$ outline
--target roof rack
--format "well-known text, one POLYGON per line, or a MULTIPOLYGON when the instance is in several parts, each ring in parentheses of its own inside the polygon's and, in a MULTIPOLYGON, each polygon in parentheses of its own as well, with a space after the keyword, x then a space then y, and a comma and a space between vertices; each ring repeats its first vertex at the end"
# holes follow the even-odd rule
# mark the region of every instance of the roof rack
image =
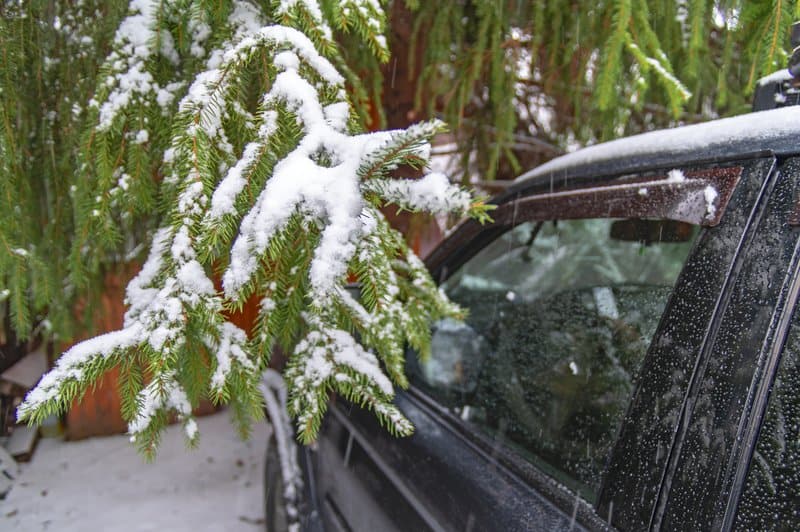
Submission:
POLYGON ((791 34, 791 45, 793 50, 789 60, 787 69, 772 74, 763 78, 758 81, 753 101, 753 111, 759 111, 795 105, 800 105, 800 21, 793 23, 791 34))

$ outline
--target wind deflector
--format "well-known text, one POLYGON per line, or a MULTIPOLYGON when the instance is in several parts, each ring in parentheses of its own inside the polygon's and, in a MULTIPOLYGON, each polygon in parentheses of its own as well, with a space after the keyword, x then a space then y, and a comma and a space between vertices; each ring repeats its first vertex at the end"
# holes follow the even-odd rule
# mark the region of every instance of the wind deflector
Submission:
POLYGON ((708 227, 716 226, 720 221, 732 194, 742 174, 741 166, 686 172, 675 170, 664 176, 657 176, 621 183, 617 181, 607 185, 542 194, 520 199, 497 210, 493 216, 498 225, 510 225, 527 220, 575 219, 584 218, 650 218, 680 221, 708 227))

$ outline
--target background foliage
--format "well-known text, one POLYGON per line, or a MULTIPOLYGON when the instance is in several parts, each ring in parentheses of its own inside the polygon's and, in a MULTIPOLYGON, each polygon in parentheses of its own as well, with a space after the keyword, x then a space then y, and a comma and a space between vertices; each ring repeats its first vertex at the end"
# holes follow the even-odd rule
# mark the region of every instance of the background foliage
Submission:
POLYGON ((399 126, 405 116, 422 117, 437 113, 455 130, 463 167, 482 179, 509 179, 567 149, 644 131, 747 112, 757 78, 786 66, 790 23, 800 18, 800 1, 673 0, 650 2, 643 0, 603 0, 588 3, 569 0, 544 0, 533 2, 494 0, 461 0, 444 2, 410 2, 393 4, 392 21, 401 21, 407 28, 390 27, 393 61, 408 62, 400 67, 391 62, 384 70, 384 87, 408 82, 409 86, 397 87, 392 99, 405 100, 396 93, 413 91, 413 95, 393 116, 399 126))

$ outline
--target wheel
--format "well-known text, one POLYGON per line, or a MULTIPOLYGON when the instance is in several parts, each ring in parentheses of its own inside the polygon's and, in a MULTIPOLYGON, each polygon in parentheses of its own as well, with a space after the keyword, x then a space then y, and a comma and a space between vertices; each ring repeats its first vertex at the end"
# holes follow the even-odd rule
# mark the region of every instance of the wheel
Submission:
POLYGON ((277 444, 273 436, 269 438, 267 445, 265 464, 264 485, 264 505, 266 530, 269 532, 288 532, 288 522, 284 494, 284 480, 281 470, 280 461, 277 449, 277 444))

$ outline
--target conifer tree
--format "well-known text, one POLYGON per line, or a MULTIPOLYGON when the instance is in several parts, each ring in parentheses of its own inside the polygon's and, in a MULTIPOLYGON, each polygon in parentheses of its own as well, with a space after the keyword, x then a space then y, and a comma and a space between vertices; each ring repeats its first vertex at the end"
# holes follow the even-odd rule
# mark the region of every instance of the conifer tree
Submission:
POLYGON ((800 2, 608 0, 585 5, 557 0, 530 3, 471 0, 424 3, 408 0, 389 3, 393 11, 410 9, 412 25, 408 42, 387 41, 384 3, 374 0, 136 0, 124 2, 28 0, 0 5, 0 313, 4 344, 31 338, 68 339, 86 323, 74 317, 77 300, 90 312, 106 273, 126 262, 148 258, 127 291, 128 310, 123 329, 78 344, 65 354, 19 410, 31 423, 64 409, 108 368, 119 366, 123 413, 139 446, 153 452, 161 429, 173 414, 182 419, 190 442, 197 437, 190 410, 202 396, 230 404, 242 431, 262 410, 256 380, 275 344, 292 353, 285 375, 301 440, 313 440, 331 390, 372 408, 389 430, 406 435, 412 428, 392 404, 393 387, 406 385, 402 362, 406 343, 424 355, 429 345, 429 320, 461 313, 438 292, 421 263, 379 211, 387 203, 403 209, 487 218, 487 206, 435 173, 414 181, 392 178, 400 167, 425 168, 430 140, 448 120, 458 140, 466 177, 474 164, 482 177, 507 177, 568 147, 656 127, 741 112, 749 107, 745 97, 760 75, 784 66, 787 29, 800 15, 800 2), (366 134, 392 120, 378 103, 398 83, 414 87, 413 114, 434 119, 403 129, 366 134), (239 330, 226 316, 250 297, 260 300, 260 316, 253 331, 239 330), (392 76, 398 57, 416 77, 403 80, 392 76), (360 283, 358 298, 343 289, 347 279, 360 283))
MULTIPOLYGON (((414 30, 392 42, 394 59, 383 72, 391 85, 406 83, 416 98, 396 115, 422 117, 436 114, 451 124, 456 134, 464 179, 472 176, 509 178, 576 146, 675 125, 743 113, 750 110, 750 97, 758 79, 786 66, 789 28, 800 16, 800 1, 680 0, 649 2, 642 0, 601 0, 593 2, 554 0, 523 2, 516 0, 459 0, 444 2, 407 1, 411 14, 405 18, 394 11, 396 21, 412 20, 414 30), (397 80, 396 58, 407 59, 409 76, 397 80)), ((401 119, 392 125, 405 125, 401 119)))
POLYGON ((243 433, 263 409, 257 383, 276 342, 291 353, 286 374, 290 395, 289 405, 303 442, 314 439, 331 390, 370 408, 392 433, 408 434, 413 428, 392 403, 394 385, 405 386, 402 349, 407 344, 424 353, 429 347, 429 320, 461 313, 437 289, 423 266, 379 210, 390 203, 402 209, 486 218, 487 207, 437 173, 415 180, 392 179, 388 173, 402 166, 421 168, 428 164, 429 139, 444 126, 436 120, 393 132, 363 133, 348 93, 360 95, 360 80, 350 72, 333 37, 333 30, 355 33, 380 60, 389 54, 381 34, 385 20, 377 3, 364 1, 318 3, 312 0, 273 3, 133 0, 115 35, 86 112, 85 131, 79 147, 71 260, 73 281, 78 283, 124 240, 151 241, 149 257, 127 290, 124 328, 80 343, 66 351, 19 408, 20 419, 36 422, 62 411, 109 367, 121 367, 120 392, 131 435, 145 453, 152 453, 171 414, 182 420, 189 442, 196 441, 197 427, 191 413, 201 397, 229 404, 243 433), (226 319, 226 312, 252 296, 260 299, 259 320, 251 336, 226 319), (344 289, 349 277, 361 283, 359 299, 344 289), (212 283, 213 270, 222 271, 222 291, 212 283), (150 239, 146 237, 154 219, 159 221, 150 239))

